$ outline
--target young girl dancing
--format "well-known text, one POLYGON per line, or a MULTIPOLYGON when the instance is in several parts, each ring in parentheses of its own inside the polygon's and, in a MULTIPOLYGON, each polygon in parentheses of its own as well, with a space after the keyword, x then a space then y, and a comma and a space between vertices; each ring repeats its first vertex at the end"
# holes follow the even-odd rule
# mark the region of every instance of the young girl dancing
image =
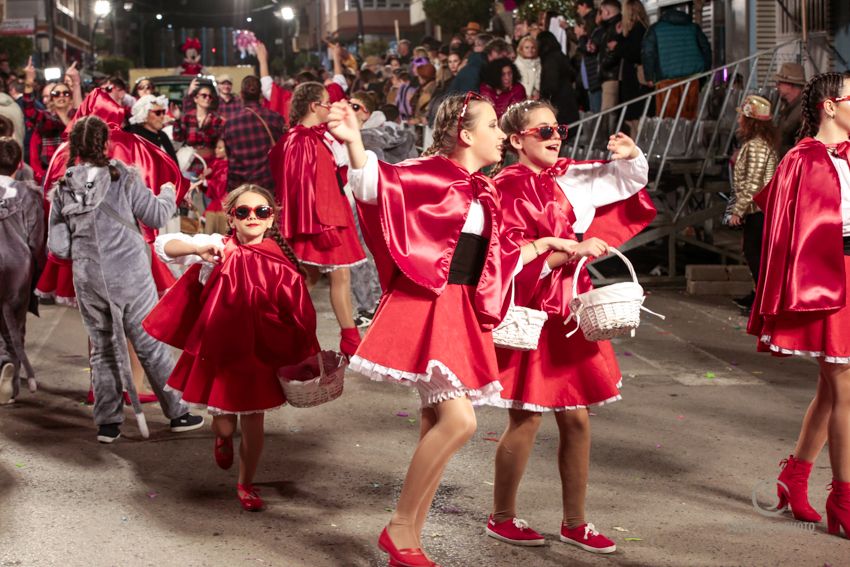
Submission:
POLYGON ((542 271, 543 253, 553 249, 570 252, 578 243, 548 236, 521 246, 501 234, 501 214, 492 182, 477 171, 500 160, 504 134, 500 131, 493 106, 474 93, 447 97, 436 112, 434 143, 425 157, 392 165, 377 161, 374 154, 363 150, 356 114, 347 103, 333 104, 329 125, 332 133, 347 144, 352 166, 348 179, 358 204, 364 236, 374 255, 385 294, 365 339, 351 361, 351 368, 375 380, 398 382, 417 387, 422 402, 420 439, 407 473, 395 513, 379 538, 378 546, 390 555, 390 566, 415 567, 436 565, 422 552, 420 534, 447 462, 475 432, 476 424, 472 401, 499 396, 498 369, 490 330, 501 321, 511 280, 524 263, 533 261, 538 274, 542 271))
POLYGON ((327 124, 330 105, 328 91, 320 83, 309 82, 298 85, 293 94, 290 116, 292 127, 269 153, 275 180, 277 202, 282 205, 281 231, 308 272, 308 277, 311 285, 318 281, 321 273, 327 273, 330 281, 330 302, 341 329, 340 350, 348 356, 353 355, 360 342, 359 332, 354 322, 351 292, 350 267, 366 262, 366 256, 360 244, 354 223, 353 213, 343 191, 345 171, 348 159, 344 148, 327 133, 327 124))
POLYGON ((246 511, 259 511, 265 505, 252 484, 263 448, 265 412, 283 405, 286 400, 276 372, 279 367, 297 364, 318 352, 315 312, 294 255, 279 233, 275 220, 278 213, 272 195, 257 185, 243 185, 230 193, 224 205, 229 229, 228 236, 199 234, 191 237, 180 233, 159 235, 155 243, 156 251, 164 261, 193 265, 163 298, 144 322, 145 328, 155 337, 184 351, 168 381, 168 387, 181 395, 184 402, 206 408, 213 417, 212 427, 215 434, 214 455, 219 468, 229 469, 233 462, 233 439, 238 419, 241 423, 240 457, 237 496, 246 511))
POLYGON ((784 157, 771 181, 754 199, 765 215, 762 261, 748 331, 759 338, 759 350, 779 355, 797 355, 817 358, 820 368, 816 394, 806 413, 793 454, 781 462, 782 470, 777 483, 780 509, 790 505, 794 517, 799 521, 818 522, 822 518, 808 502, 808 479, 813 463, 827 440, 833 479, 826 507, 829 533, 838 535, 842 527, 850 538, 850 308, 848 304, 850 281, 850 203, 850 73, 825 73, 813 77, 804 88, 802 95, 802 139, 784 157))
MULTIPOLYGON (((488 521, 485 534, 508 543, 528 546, 544 544, 544 538, 516 516, 516 495, 544 412, 553 412, 559 429, 560 441, 557 460, 562 482, 563 515, 559 539, 594 553, 612 553, 617 546, 585 520, 585 503, 590 451, 590 425, 587 407, 620 400, 619 389, 621 377, 613 349, 608 341, 590 342, 580 332, 567 339, 564 323, 569 315, 574 264, 558 268, 540 284, 535 295, 517 293, 518 304, 549 312, 536 350, 522 351, 497 348, 502 396, 483 403, 509 409, 509 423, 499 442, 496 454, 493 512, 488 521)), ((546 236, 575 238, 574 232, 585 232, 585 239, 574 251, 584 256, 604 256, 609 244, 616 246, 644 228, 656 213, 646 192, 636 195, 647 183, 648 163, 630 138, 622 134, 610 137, 611 162, 578 162, 558 157, 567 128, 557 124, 555 111, 547 101, 527 101, 511 106, 501 119, 501 128, 508 137, 510 151, 518 153, 519 162, 502 170, 495 179, 504 213, 504 229, 522 242, 546 236)), ((581 275, 580 293, 592 288, 588 275, 581 275)))

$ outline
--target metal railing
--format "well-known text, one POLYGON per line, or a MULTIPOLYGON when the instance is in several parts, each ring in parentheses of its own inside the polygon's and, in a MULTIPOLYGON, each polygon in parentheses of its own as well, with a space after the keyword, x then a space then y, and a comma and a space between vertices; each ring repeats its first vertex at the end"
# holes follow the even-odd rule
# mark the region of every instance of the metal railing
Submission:
MULTIPOLYGON (((713 238, 713 222, 721 217, 727 206, 729 182, 724 175, 737 125, 736 108, 747 94, 755 92, 771 99, 778 113, 778 95, 769 84, 780 63, 788 59, 778 54, 795 55, 799 62, 807 47, 796 38, 745 58, 681 80, 598 113, 584 117, 568 126, 571 134, 565 153, 574 159, 596 159, 605 158, 608 135, 622 130, 629 108, 642 108, 635 132, 630 133, 650 161, 650 181, 648 188, 658 209, 658 217, 648 229, 622 246, 621 250, 632 249, 664 238, 668 239, 666 276, 654 278, 659 281, 676 279, 677 270, 676 261, 677 243, 683 242, 717 253, 724 263, 729 260, 743 262, 741 251, 715 245, 713 238), (683 111, 692 88, 700 88, 696 117, 683 118, 683 111), (678 91, 678 104, 672 117, 665 117, 673 95, 678 91), (682 233, 688 226, 699 230, 701 238, 682 233), (654 100, 661 103, 654 117, 649 115, 654 100), (769 61, 766 69, 759 68, 763 61, 769 61), (764 73, 759 87, 759 73, 764 73)), ((607 281, 595 266, 590 268, 595 280, 607 281)))

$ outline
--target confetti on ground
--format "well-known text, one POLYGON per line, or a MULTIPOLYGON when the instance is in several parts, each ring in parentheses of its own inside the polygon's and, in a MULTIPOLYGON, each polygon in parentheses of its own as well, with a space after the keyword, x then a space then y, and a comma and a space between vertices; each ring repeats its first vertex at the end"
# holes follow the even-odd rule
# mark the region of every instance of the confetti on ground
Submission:
POLYGON ((760 375, 763 374, 763 371, 753 371, 752 374, 756 375, 760 375))
POLYGON ((684 415, 679 415, 678 414, 677 419, 682 420, 686 419, 684 415))
POLYGON ((331 527, 338 527, 336 524, 333 523, 332 522, 331 527))
POLYGON ((713 372, 707 372, 706 371, 705 376, 708 379, 712 379, 716 378, 716 374, 713 372))
POLYGON ((301 431, 301 427, 293 426, 292 425, 289 429, 290 432, 296 433, 301 431))
POLYGON ((461 514, 462 510, 454 506, 448 505, 447 505, 440 508, 440 511, 444 513, 451 514, 461 514))
POLYGON ((442 534, 438 533, 433 533, 430 537, 434 539, 442 537, 442 534))
POLYGON ((625 351, 624 350, 623 355, 627 357, 631 357, 632 355, 632 353, 628 351, 625 351))
POLYGON ((615 526, 612 528, 616 531, 623 532, 628 532, 629 530, 625 528, 619 526, 615 526))
POLYGON ((499 442, 499 439, 494 437, 485 437, 483 438, 485 441, 498 442, 499 442))
POLYGON ((371 484, 372 488, 378 488, 382 485, 379 483, 373 483, 371 484))
POLYGON ((409 417, 409 413, 407 412, 400 411, 395 414, 398 417, 409 417))
POLYGON ((656 444, 656 448, 661 448, 662 446, 661 444, 657 443, 656 444))
POLYGON ((597 414, 593 412, 588 412, 588 415, 591 416, 596 416, 597 414))
POLYGON ((388 512, 393 512, 393 509, 391 508, 385 508, 385 511, 388 512))
POLYGON ((417 423, 417 420, 414 418, 409 418, 408 421, 411 424, 413 424, 417 423))
POLYGON ((25 466, 25 464, 21 463, 17 463, 16 462, 15 467, 20 468, 24 468, 25 466))
POLYGON ((494 483, 489 481, 484 481, 484 485, 485 484, 489 486, 494 486, 494 483))
POLYGON ((498 435, 498 432, 494 431, 488 431, 485 435, 492 436, 498 435))
POLYGON ((150 499, 155 499, 158 495, 158 493, 154 491, 152 491, 147 493, 147 497, 150 499))
POLYGON ((642 541, 642 538, 632 537, 628 537, 623 539, 625 540, 623 541, 632 542, 642 541))

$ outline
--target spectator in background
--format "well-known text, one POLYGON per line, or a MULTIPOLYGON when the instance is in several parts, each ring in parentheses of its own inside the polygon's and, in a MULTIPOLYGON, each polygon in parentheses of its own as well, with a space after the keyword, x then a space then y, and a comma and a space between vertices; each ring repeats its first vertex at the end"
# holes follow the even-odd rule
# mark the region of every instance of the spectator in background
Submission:
POLYGON ((482 29, 481 25, 477 22, 469 22, 463 29, 462 27, 460 32, 464 34, 464 40, 467 45, 474 48, 476 41, 477 37, 481 34, 482 29))
POLYGON ((779 71, 775 76, 777 90, 782 101, 778 116, 778 122, 780 134, 779 156, 780 160, 796 143, 802 122, 802 91, 806 81, 804 68, 801 64, 788 62, 782 65, 779 71))
POLYGON ((574 27, 574 32, 577 38, 577 47, 578 69, 582 88, 587 93, 589 110, 593 113, 601 112, 602 98, 601 81, 599 71, 599 47, 602 43, 602 36, 605 30, 597 24, 597 20, 601 22, 601 14, 596 10, 587 8, 588 4, 592 7, 592 0, 586 0, 577 5, 579 19, 574 27))
POLYGON ((411 101, 411 105, 413 109, 413 116, 412 123, 425 126, 428 122, 428 117, 430 105, 433 101, 433 97, 437 87, 436 76, 436 70, 433 64, 427 63, 416 67, 416 73, 419 81, 419 85, 411 101))
POLYGON ((470 91, 478 92, 480 82, 480 72, 487 60, 484 53, 486 45, 492 40, 492 36, 485 34, 476 34, 472 52, 468 54, 465 65, 461 67, 457 75, 450 85, 446 94, 459 93, 464 93, 470 91))
POLYGON ((205 160, 213 157, 214 149, 217 142, 222 136, 224 128, 224 121, 214 110, 217 98, 215 90, 212 85, 204 83, 198 87, 193 98, 195 108, 181 114, 177 109, 171 111, 175 118, 173 134, 174 140, 185 144, 193 148, 198 155, 205 160))
MULTIPOLYGON (((651 92, 651 88, 645 85, 645 79, 641 61, 641 49, 643 38, 649 26, 648 16, 641 0, 625 0, 623 7, 622 31, 621 38, 617 40, 616 50, 622 59, 622 70, 619 91, 619 102, 624 103, 651 92)), ((626 133, 633 138, 636 138, 639 121, 646 103, 644 100, 632 104, 627 107, 624 119, 629 129, 626 133)), ((648 116, 654 115, 654 108, 652 104, 648 110, 648 116)))
POLYGON ((526 35, 519 42, 517 46, 517 56, 514 62, 519 72, 521 83, 528 98, 539 98, 540 90, 540 84, 541 62, 537 52, 537 43, 535 39, 530 36, 526 35))
POLYGON ((223 119, 229 120, 235 117, 242 110, 242 102, 239 96, 233 94, 233 81, 230 75, 226 74, 222 74, 216 77, 218 96, 218 105, 216 111, 223 119))
POLYGON ((135 100, 128 92, 126 82, 121 78, 117 76, 111 76, 103 86, 103 90, 107 92, 113 100, 126 109, 130 109, 135 102, 135 100))
POLYGON ((621 75, 622 59, 616 48, 622 19, 620 2, 616 0, 603 0, 600 7, 602 33, 600 39, 601 43, 598 47, 602 96, 601 111, 605 111, 619 104, 619 87, 621 75))
MULTIPOLYGON (((644 72, 647 84, 659 91, 677 82, 710 69, 712 61, 710 44, 701 28, 691 20, 691 16, 673 7, 663 7, 659 21, 649 27, 642 45, 642 59, 644 72)), ((664 117, 675 117, 686 86, 688 91, 680 117, 694 119, 698 111, 700 84, 697 79, 671 90, 666 109, 662 113, 664 117)), ((656 108, 660 112, 667 93, 659 93, 656 97, 656 108)))
POLYGON ((7 118, 12 126, 12 131, 0 137, 13 137, 23 149, 24 145, 24 137, 26 129, 25 124, 23 111, 17 102, 8 94, 4 93, 0 93, 0 116, 7 118))
POLYGON ((567 124, 577 121, 579 117, 578 105, 574 87, 574 71, 567 56, 562 53, 560 44, 555 36, 549 31, 539 32, 537 38, 541 64, 541 77, 540 98, 548 101, 557 109, 557 117, 559 124, 567 124))
POLYGON ((397 51, 399 62, 402 67, 406 67, 410 65, 413 57, 411 47, 411 42, 406 39, 401 39, 398 43, 397 47, 397 51))
POLYGON ((395 97, 387 99, 393 101, 399 110, 403 123, 409 120, 414 116, 412 99, 416 89, 411 85, 409 72, 398 70, 393 73, 392 82, 392 89, 391 93, 395 93, 395 97))
POLYGON ((361 124, 361 132, 365 149, 373 151, 379 160, 389 163, 396 163, 417 156, 415 145, 415 134, 411 129, 403 128, 397 122, 399 114, 396 108, 392 105, 388 105, 378 108, 375 98, 371 93, 360 91, 354 93, 351 98, 350 103, 361 124), (392 120, 386 115, 385 111, 390 113, 392 120))
POLYGON ((511 53, 511 47, 504 39, 496 38, 491 40, 485 45, 484 52, 487 61, 493 61, 504 58, 509 58, 511 53))
POLYGON ((132 90, 131 96, 137 101, 142 97, 146 95, 156 95, 156 90, 151 80, 146 77, 142 77, 137 79, 132 90))
POLYGON ((510 105, 527 99, 525 88, 522 84, 520 73, 515 65, 507 58, 501 58, 487 63, 482 70, 481 79, 480 93, 492 101, 497 117, 501 117, 510 105))
POLYGON ((141 137, 159 147, 173 159, 174 163, 178 164, 176 152, 169 137, 162 131, 168 106, 168 101, 166 97, 162 96, 157 97, 151 94, 142 96, 132 107, 132 113, 129 119, 129 126, 125 130, 141 137))

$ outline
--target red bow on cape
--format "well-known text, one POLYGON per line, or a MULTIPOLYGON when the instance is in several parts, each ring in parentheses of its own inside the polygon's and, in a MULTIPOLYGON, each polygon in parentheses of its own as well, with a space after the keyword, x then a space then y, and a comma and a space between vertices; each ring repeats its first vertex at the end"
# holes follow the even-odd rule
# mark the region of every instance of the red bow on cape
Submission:
POLYGON ((161 341, 211 361, 216 365, 238 365, 242 359, 252 354, 274 368, 298 363, 320 351, 316 335, 316 320, 315 311, 303 279, 272 239, 265 239, 257 245, 240 245, 235 238, 227 238, 221 263, 214 268, 205 285, 199 283, 198 278, 202 264, 194 264, 164 296, 143 322, 143 326, 150 335, 161 341))
MULTIPOLYGON (((844 271, 840 179, 824 144, 812 138, 804 138, 786 154, 770 182, 753 199, 765 214, 764 239, 762 246, 762 259, 755 301, 748 326, 749 333, 760 337, 765 317, 787 312, 827 312, 844 307, 846 303, 846 284, 844 271)), ((847 159, 850 143, 841 143, 836 150, 847 159)))
POLYGON ((439 296, 448 284, 449 269, 459 237, 473 199, 477 198, 484 209, 490 229, 487 257, 475 294, 474 302, 482 328, 493 328, 501 319, 513 271, 519 260, 519 245, 501 233, 501 212, 491 180, 480 173, 471 174, 444 156, 433 156, 409 160, 393 165, 378 161, 379 173, 378 201, 376 205, 357 204, 364 236, 374 256, 383 289, 388 289, 393 278, 400 275, 439 296))

